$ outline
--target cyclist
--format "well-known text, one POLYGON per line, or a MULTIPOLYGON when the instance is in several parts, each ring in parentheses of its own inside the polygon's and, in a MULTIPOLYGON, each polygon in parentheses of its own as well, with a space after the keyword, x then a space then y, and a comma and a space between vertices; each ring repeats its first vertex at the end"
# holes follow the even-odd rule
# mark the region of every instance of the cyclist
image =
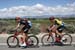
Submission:
POLYGON ((50 34, 50 36, 53 31, 55 34, 56 36, 56 34, 60 36, 59 37, 60 40, 56 39, 55 43, 56 42, 60 42, 62 36, 62 31, 64 30, 65 26, 64 27, 64 22, 63 22, 59 19, 55 19, 55 17, 53 16, 49 18, 49 19, 52 24, 50 28, 48 29, 51 30, 50 34))
POLYGON ((27 34, 32 25, 31 20, 30 22, 27 18, 21 19, 18 15, 16 18, 16 22, 18 23, 16 27, 17 30, 22 24, 23 28, 21 29, 21 33, 23 37, 22 36, 22 41, 23 41, 21 45, 21 47, 27 47, 27 41, 28 35, 27 34))

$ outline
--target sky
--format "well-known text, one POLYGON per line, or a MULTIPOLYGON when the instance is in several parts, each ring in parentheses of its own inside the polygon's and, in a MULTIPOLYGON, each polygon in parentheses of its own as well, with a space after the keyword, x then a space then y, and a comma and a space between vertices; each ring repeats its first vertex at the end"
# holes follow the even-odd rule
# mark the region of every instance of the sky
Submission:
POLYGON ((36 16, 49 15, 62 15, 75 14, 75 0, 0 0, 0 17, 3 17, 1 16, 5 17, 10 16, 10 17, 15 16, 36 16))
POLYGON ((75 0, 0 0, 0 8, 6 8, 14 6, 22 6, 22 5, 26 6, 30 6, 40 3, 38 4, 42 4, 48 6, 53 6, 60 5, 64 5, 68 3, 72 3, 75 2, 75 0))

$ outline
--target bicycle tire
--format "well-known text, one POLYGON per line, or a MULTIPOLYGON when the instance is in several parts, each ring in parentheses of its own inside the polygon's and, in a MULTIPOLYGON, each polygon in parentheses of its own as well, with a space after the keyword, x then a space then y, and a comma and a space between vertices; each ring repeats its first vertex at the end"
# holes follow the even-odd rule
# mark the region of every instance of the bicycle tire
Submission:
POLYGON ((28 36, 28 39, 32 38, 31 37, 35 38, 37 42, 36 43, 34 46, 38 46, 39 42, 39 40, 35 35, 32 35, 28 36))
MULTIPOLYGON (((52 40, 51 44, 45 44, 45 42, 43 41, 46 36, 49 36, 49 34, 47 34, 43 35, 43 37, 41 38, 41 42, 43 46, 48 45, 53 45, 54 41, 54 40, 53 36, 50 36, 50 37, 52 40)), ((47 40, 46 38, 45 40, 47 40)))
POLYGON ((7 39, 7 43, 8 47, 15 47, 19 46, 19 39, 16 37, 15 37, 12 35, 13 36, 9 36, 7 39), (9 41, 11 38, 14 38, 17 40, 17 44, 15 45, 11 45, 9 41))
POLYGON ((63 34, 62 38, 67 35, 70 39, 70 41, 68 45, 71 45, 72 44, 72 40, 73 40, 71 35, 69 34, 63 34))

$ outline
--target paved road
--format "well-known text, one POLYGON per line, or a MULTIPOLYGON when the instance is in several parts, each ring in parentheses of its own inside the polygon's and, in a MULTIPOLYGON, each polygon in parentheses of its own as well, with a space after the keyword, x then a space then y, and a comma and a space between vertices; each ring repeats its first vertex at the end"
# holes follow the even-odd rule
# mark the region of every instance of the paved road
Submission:
MULTIPOLYGON (((72 44, 72 46, 42 46, 40 45, 36 47, 31 47, 25 49, 27 50, 75 50, 75 44, 72 44)), ((7 36, 6 38, 4 34, 4 37, 0 37, 0 50, 24 50, 18 47, 16 48, 8 48, 7 44, 6 46, 6 42, 7 36)), ((73 42, 75 42, 75 36, 73 36, 73 42)), ((39 36, 39 41, 41 39, 39 36)))
MULTIPOLYGON (((5 34, 1 34, 3 35, 0 35, 0 46, 1 44, 2 43, 6 43, 7 39, 10 35, 5 34)), ((72 34, 73 43, 74 45, 75 41, 75 33, 73 36, 72 34)), ((41 36, 38 36, 40 43, 41 41, 41 37, 43 36, 39 37, 41 36)))
MULTIPOLYGON (((26 48, 25 50, 75 50, 75 47, 73 46, 40 46, 38 47, 34 47, 26 48)), ((4 45, 0 46, 0 50, 24 50, 22 48, 9 48, 6 46, 2 46, 4 45)))

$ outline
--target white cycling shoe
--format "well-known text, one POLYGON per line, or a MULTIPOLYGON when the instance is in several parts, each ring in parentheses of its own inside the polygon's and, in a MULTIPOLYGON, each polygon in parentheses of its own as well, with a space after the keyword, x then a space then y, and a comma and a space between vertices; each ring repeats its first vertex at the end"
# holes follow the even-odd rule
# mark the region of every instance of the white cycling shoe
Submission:
POLYGON ((27 48, 27 47, 26 43, 22 43, 24 44, 20 44, 21 48, 27 48))

